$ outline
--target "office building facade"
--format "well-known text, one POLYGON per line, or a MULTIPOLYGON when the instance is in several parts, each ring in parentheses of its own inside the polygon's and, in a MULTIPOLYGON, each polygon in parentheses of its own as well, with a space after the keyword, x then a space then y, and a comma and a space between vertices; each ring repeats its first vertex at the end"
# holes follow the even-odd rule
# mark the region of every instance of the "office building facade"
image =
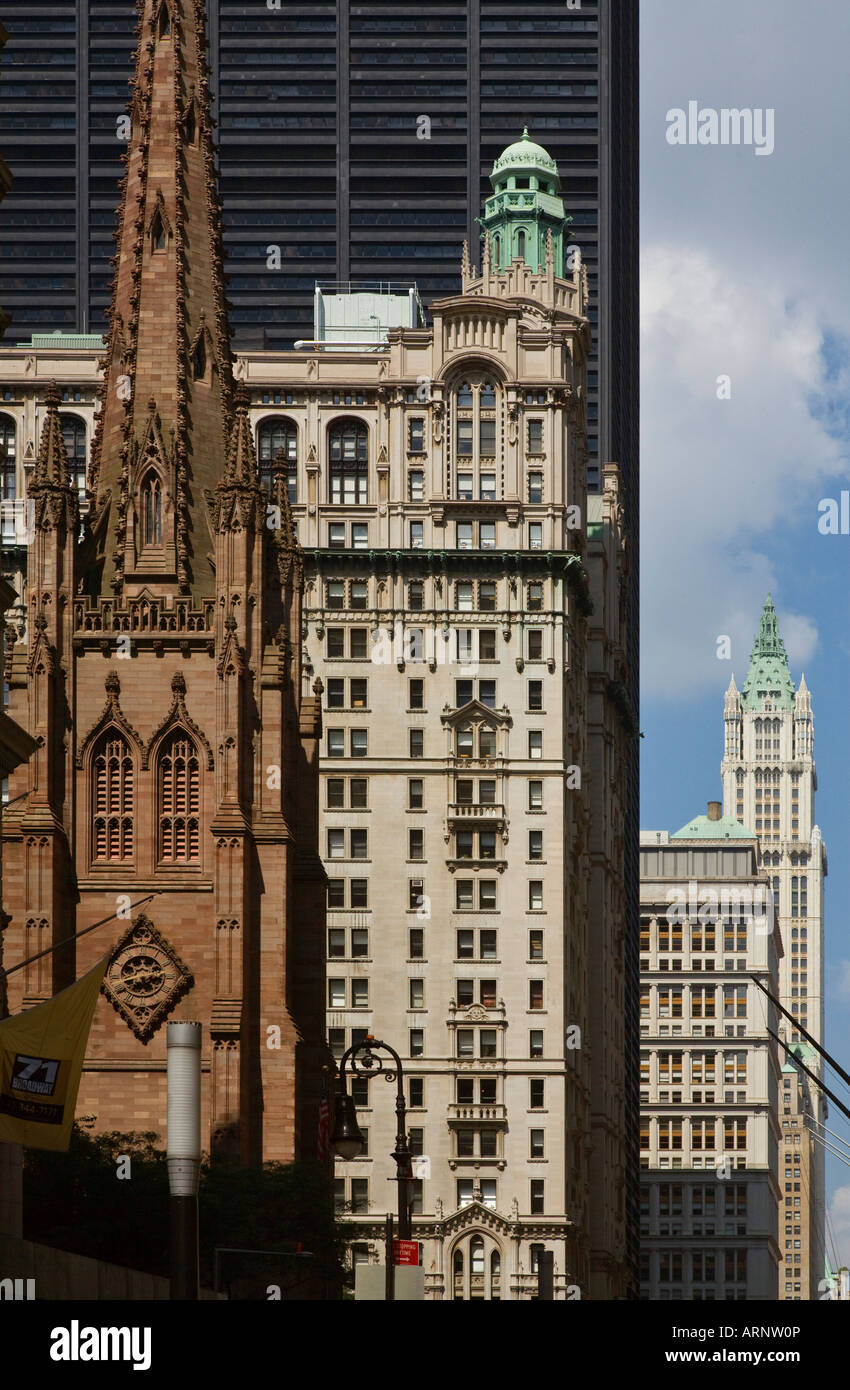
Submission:
POLYGON ((732 817, 722 816, 720 802, 709 802, 708 811, 671 836, 664 832, 641 833, 641 1298, 654 1301, 776 1300, 779 1280, 779 1080, 781 1060, 768 1028, 776 1032, 778 1014, 751 976, 775 994, 782 949, 769 878, 758 866, 758 839, 732 817))

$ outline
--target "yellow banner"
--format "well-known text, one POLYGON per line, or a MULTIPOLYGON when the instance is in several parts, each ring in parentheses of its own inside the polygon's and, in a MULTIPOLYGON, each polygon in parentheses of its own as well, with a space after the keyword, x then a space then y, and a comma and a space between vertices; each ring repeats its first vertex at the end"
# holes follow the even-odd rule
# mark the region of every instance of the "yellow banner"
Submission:
POLYGON ((48 1001, 28 1011, 0 1021, 0 1141, 44 1149, 68 1150, 81 1072, 93 1014, 108 961, 104 960, 86 975, 48 1001))

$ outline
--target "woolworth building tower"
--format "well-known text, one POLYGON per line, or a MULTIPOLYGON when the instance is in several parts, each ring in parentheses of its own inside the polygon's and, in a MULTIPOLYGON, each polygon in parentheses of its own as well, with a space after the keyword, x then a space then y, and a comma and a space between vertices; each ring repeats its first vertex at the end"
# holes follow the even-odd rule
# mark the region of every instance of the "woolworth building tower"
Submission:
POLYGON ((267 489, 260 485, 245 392, 233 386, 210 115, 202 0, 139 0, 139 43, 131 100, 108 341, 88 484, 88 515, 82 525, 63 438, 57 389, 50 392, 29 490, 27 634, 11 653, 9 713, 37 740, 34 756, 11 777, 4 829, 8 926, 3 940, 7 968, 106 919, 104 926, 11 976, 10 1012, 38 1005, 111 953, 83 1075, 78 1111, 98 1130, 157 1129, 164 1137, 166 1105, 165 1019, 188 1018, 204 1023, 204 1146, 254 1161, 315 1155, 315 1121, 324 1021, 324 873, 317 852, 317 777, 321 716, 317 693, 301 695, 301 564, 283 474, 273 467, 267 489))

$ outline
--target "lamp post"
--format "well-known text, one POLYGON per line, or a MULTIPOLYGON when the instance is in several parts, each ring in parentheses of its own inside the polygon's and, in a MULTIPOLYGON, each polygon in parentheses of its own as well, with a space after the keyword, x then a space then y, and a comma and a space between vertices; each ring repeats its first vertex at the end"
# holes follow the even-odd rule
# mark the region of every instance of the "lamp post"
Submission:
POLYGON ((346 1066, 350 1063, 351 1075, 383 1076, 386 1082, 397 1082, 396 1105, 397 1124, 395 1148, 392 1155, 397 1166, 398 1200, 398 1236, 400 1240, 410 1240, 411 1234, 409 1183, 412 1177, 411 1157, 406 1130, 406 1109, 403 1085, 403 1069, 398 1053, 386 1043, 368 1036, 344 1052, 338 1071, 334 1121, 331 1144, 337 1154, 344 1159, 356 1157, 363 1147, 363 1137, 358 1124, 355 1104, 346 1087, 346 1066), (386 1067, 379 1051, 388 1052, 393 1065, 386 1067))

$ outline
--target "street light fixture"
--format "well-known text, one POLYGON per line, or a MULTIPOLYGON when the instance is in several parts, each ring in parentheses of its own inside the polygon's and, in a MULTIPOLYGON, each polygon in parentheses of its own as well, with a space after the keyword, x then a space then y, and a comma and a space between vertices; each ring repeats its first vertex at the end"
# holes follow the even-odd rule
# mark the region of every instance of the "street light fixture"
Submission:
POLYGON ((411 1239, 410 1182, 412 1178, 411 1155, 407 1136, 403 1070, 399 1054, 389 1045, 368 1035, 343 1053, 338 1072, 333 1134, 330 1142, 336 1153, 343 1159, 354 1158, 363 1148, 363 1137, 358 1124, 355 1104, 346 1087, 346 1067, 349 1062, 352 1076, 362 1075, 371 1076, 383 1075, 386 1082, 397 1082, 396 1105, 397 1128, 395 1148, 392 1155, 397 1166, 398 1200, 398 1232, 400 1241, 411 1239), (388 1053, 392 1060, 392 1066, 385 1068, 380 1051, 388 1053))

